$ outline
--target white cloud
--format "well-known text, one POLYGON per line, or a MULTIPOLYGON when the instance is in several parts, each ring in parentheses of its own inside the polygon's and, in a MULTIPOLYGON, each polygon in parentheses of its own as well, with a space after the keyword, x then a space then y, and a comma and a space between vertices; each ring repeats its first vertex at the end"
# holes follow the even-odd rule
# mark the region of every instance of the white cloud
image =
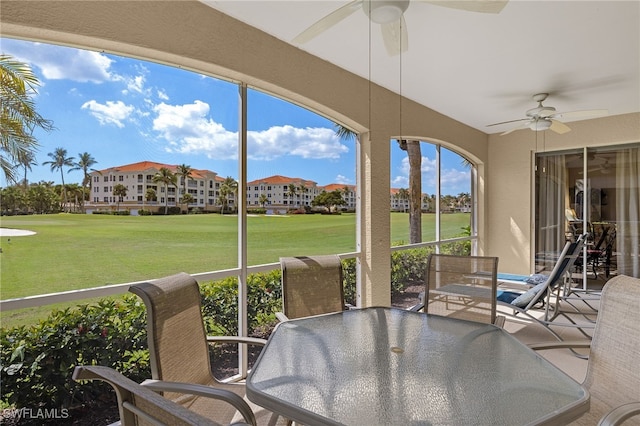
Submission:
MULTIPOLYGON (((209 104, 196 100, 193 104, 178 105, 158 104, 153 108, 157 115, 153 122, 153 129, 160 133, 161 137, 169 142, 168 151, 186 154, 198 154, 217 159, 237 159, 238 132, 230 131, 209 117, 209 104)), ((348 147, 341 144, 332 129, 322 128, 297 128, 289 125, 272 127, 261 131, 248 131, 248 158, 254 160, 272 160, 288 155, 301 157, 307 159, 337 159, 344 153, 348 152, 348 147)))
POLYGON ((441 174, 441 184, 443 193, 448 193, 454 195, 456 195, 462 192, 470 192, 470 188, 471 180, 470 171, 465 169, 466 170, 446 169, 441 174))
POLYGON ((396 188, 408 188, 409 184, 409 181, 407 176, 403 176, 401 175, 394 178, 393 178, 391 183, 391 187, 396 188))
POLYGON ((126 80, 127 89, 125 93, 129 91, 143 94, 145 92, 144 85, 146 79, 144 75, 137 75, 139 76, 128 78, 126 80))
POLYGON ((111 73, 109 69, 113 60, 97 52, 76 49, 59 46, 15 40, 3 39, 3 52, 11 55, 17 59, 40 69, 44 77, 51 80, 66 79, 81 82, 101 83, 107 81, 117 80, 118 76, 111 73))
POLYGON ((88 109, 91 115, 92 115, 99 121, 101 125, 113 124, 120 128, 124 127, 123 121, 129 117, 134 110, 134 106, 127 105, 120 101, 112 102, 114 101, 107 101, 106 104, 101 104, 93 100, 83 103, 81 109, 88 109))
POLYGON ((353 180, 346 177, 346 176, 340 174, 336 176, 335 181, 336 183, 343 184, 353 184, 353 180))
MULTIPOLYGON (((407 155, 402 158, 399 168, 398 166, 398 175, 392 179, 391 186, 397 188, 408 188, 409 184, 409 171, 410 167, 407 155)), ((423 156, 421 162, 421 173, 423 177, 423 185, 425 180, 433 183, 435 182, 436 160, 432 160, 427 157, 423 156)))
POLYGON ((165 89, 157 89, 156 92, 157 97, 161 100, 165 100, 163 101, 169 100, 169 97, 164 90, 165 89))
MULTIPOLYGON (((469 189, 463 189, 469 187, 471 181, 470 172, 468 169, 460 170, 451 168, 441 170, 441 188, 443 193, 455 195, 461 192, 469 192, 469 189)), ((436 180, 436 161, 423 156, 421 166, 423 192, 429 192, 431 188, 435 188, 436 180)), ((398 174, 391 180, 391 186, 397 188, 408 188, 409 184, 409 165, 408 158, 404 156, 398 169, 398 174)))
POLYGON ((340 155, 348 152, 348 147, 342 145, 332 129, 324 128, 298 128, 288 125, 274 126, 266 130, 248 132, 248 153, 251 159, 271 160, 288 155, 297 156, 307 159, 338 159, 340 155))

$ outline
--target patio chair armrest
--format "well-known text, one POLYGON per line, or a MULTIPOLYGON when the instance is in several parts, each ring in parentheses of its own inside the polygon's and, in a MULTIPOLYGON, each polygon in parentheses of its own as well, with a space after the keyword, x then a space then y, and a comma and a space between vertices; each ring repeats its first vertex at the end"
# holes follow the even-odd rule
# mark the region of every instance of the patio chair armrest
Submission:
POLYGON ((142 386, 156 392, 170 392, 194 395, 221 400, 233 406, 242 416, 247 424, 256 425, 256 419, 252 410, 244 399, 238 395, 232 392, 226 390, 198 384, 179 382, 174 382, 149 379, 141 383, 142 386))
POLYGON ((559 342, 550 342, 534 343, 526 345, 531 349, 534 350, 564 349, 571 348, 590 348, 591 344, 590 341, 561 341, 559 342))
POLYGON ((268 340, 265 339, 248 337, 234 336, 207 336, 207 342, 212 343, 240 343, 252 345, 264 346, 268 340))
POLYGON ((640 402, 633 402, 631 403, 623 404, 611 410, 606 414, 602 417, 597 426, 616 426, 621 424, 628 419, 635 416, 640 415, 640 402))

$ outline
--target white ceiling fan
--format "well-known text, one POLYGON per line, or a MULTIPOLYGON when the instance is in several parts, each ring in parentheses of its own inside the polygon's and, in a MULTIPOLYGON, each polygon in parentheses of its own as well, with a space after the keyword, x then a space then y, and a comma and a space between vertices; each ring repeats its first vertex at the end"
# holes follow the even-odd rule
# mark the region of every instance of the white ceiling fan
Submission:
POLYGON ((505 135, 520 129, 529 128, 534 131, 542 131, 548 129, 556 133, 561 134, 567 133, 571 130, 568 126, 557 119, 562 118, 568 119, 587 118, 602 116, 608 114, 608 111, 603 109, 573 111, 567 112, 556 112, 555 107, 546 106, 542 105, 549 95, 548 93, 541 93, 533 96, 533 100, 539 103, 537 107, 530 109, 526 111, 526 118, 507 121, 487 125, 487 127, 520 122, 517 126, 501 134, 505 135))
POLYGON ((325 16, 297 35, 292 41, 297 44, 304 44, 330 28, 361 8, 373 23, 380 24, 384 42, 389 55, 396 55, 407 50, 408 44, 408 39, 404 13, 408 8, 411 1, 418 1, 446 7, 484 13, 499 13, 509 0, 385 0, 353 0, 325 16))

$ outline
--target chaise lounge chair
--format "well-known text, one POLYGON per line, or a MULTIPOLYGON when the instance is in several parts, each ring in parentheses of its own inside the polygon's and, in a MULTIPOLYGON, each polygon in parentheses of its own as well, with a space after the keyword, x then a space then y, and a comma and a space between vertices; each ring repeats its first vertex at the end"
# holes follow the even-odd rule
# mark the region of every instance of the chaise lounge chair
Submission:
POLYGON ((510 289, 498 289, 498 305, 500 313, 511 317, 529 320, 542 326, 556 338, 562 340, 559 334, 550 327, 553 325, 575 327, 586 336, 591 336, 583 330, 593 328, 595 324, 588 322, 586 324, 577 322, 560 306, 561 300, 556 296, 564 289, 564 279, 570 279, 569 275, 576 259, 580 256, 587 234, 583 234, 574 242, 567 242, 548 277, 524 292, 517 292, 510 289), (536 306, 543 305, 544 312, 541 317, 536 306), (560 317, 566 318, 567 322, 555 321, 560 317), (557 293, 553 297, 553 292, 557 293))

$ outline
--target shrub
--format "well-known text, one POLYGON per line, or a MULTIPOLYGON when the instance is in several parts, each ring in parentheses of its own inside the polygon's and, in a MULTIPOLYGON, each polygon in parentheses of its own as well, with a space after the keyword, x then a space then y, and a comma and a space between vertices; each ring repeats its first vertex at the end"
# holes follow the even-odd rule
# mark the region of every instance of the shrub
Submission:
POLYGON ((391 267, 391 291, 397 293, 403 291, 407 286, 424 283, 427 259, 429 254, 433 252, 433 247, 421 247, 423 248, 410 249, 392 252, 391 267))
POLYGON ((343 269, 344 293, 346 303, 351 305, 356 306, 356 265, 357 263, 355 258, 351 258, 342 261, 343 269))
POLYGON ((63 407, 68 408, 74 400, 79 401, 88 400, 105 391, 98 381, 81 386, 70 378, 76 364, 109 365, 135 380, 141 380, 149 377, 149 368, 145 325, 146 321, 144 305, 133 296, 126 296, 120 300, 103 299, 93 305, 81 305, 76 309, 54 310, 49 317, 35 326, 0 330, 1 356, 0 372, 3 388, 3 399, 17 408, 25 407, 54 409, 63 407))
MULTIPOLYGON (((76 365, 103 365, 112 367, 138 383, 151 376, 147 344, 145 304, 136 296, 128 294, 118 299, 102 299, 92 305, 81 305, 74 309, 55 310, 44 320, 34 326, 0 330, 0 374, 3 402, 16 408, 49 409, 69 408, 76 404, 99 399, 114 400, 112 396, 99 398, 112 392, 110 387, 98 381, 92 381, 81 384, 70 379, 76 365)), ((237 280, 233 277, 215 282, 203 283, 201 287, 204 322, 207 333, 214 335, 237 334, 237 280)), ((249 329, 266 330, 266 337, 275 324, 275 312, 281 309, 280 271, 263 274, 253 274, 248 277, 248 309, 249 329)))

